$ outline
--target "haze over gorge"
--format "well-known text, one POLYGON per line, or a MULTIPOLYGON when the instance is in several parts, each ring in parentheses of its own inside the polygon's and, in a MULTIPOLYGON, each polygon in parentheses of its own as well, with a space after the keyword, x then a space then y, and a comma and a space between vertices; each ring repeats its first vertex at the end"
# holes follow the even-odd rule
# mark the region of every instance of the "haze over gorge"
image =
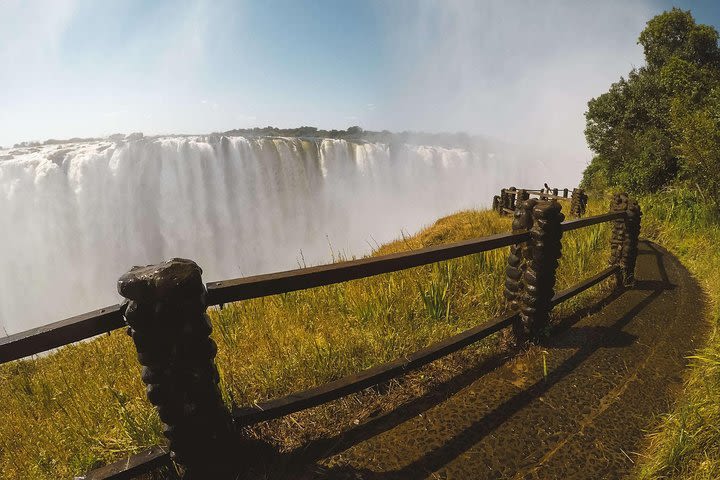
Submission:
POLYGON ((120 139, 32 146, 0 150, 0 224, 8 226, 0 242, 0 289, 3 293, 0 314, 2 328, 10 334, 117 302, 115 280, 132 266, 156 263, 175 256, 194 259, 203 267, 205 281, 209 281, 294 268, 370 253, 372 247, 412 232, 452 211, 485 205, 500 185, 539 183, 548 172, 544 165, 508 148, 479 140, 457 147, 312 138, 222 136, 158 137, 130 136, 120 139))

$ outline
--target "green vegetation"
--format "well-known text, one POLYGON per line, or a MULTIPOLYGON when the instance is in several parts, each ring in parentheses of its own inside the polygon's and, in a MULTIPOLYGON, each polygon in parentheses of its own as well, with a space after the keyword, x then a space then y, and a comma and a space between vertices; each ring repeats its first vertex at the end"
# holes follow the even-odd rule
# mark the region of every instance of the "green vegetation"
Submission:
MULTIPOLYGON (((351 282, 227 305, 223 310, 211 310, 223 393, 228 403, 247 404, 319 384, 397 358, 498 315, 506 307, 501 294, 508 249, 501 249, 442 263, 351 282)), ((70 346, 44 357, 10 363, 0 368, 0 470, 6 478, 41 479, 71 478, 99 465, 162 441, 160 422, 145 396, 131 340, 121 330, 88 342, 70 346)), ((495 336, 411 375, 382 387, 254 428, 250 434, 261 436, 286 450, 312 438, 330 434, 427 391, 451 375, 500 350, 501 336, 495 336)), ((383 246, 374 254, 386 254, 501 232, 510 230, 510 218, 500 218, 495 212, 464 211, 445 218, 415 235, 383 246)), ((609 224, 569 232, 563 240, 564 255, 559 266, 559 290, 606 268, 609 250, 609 224)), ((558 316, 586 305, 612 282, 607 282, 563 304, 556 312, 558 316)), ((607 211, 605 201, 590 204, 589 215, 607 211)))
POLYGON ((345 130, 324 130, 309 126, 285 129, 269 126, 241 129, 234 129, 220 133, 229 136, 259 137, 274 136, 310 138, 323 138, 342 139, 350 141, 358 141, 377 142, 389 144, 422 144, 452 148, 468 148, 479 143, 487 142, 487 140, 477 136, 472 136, 465 133, 445 133, 405 132, 376 131, 364 130, 358 126, 352 126, 345 130))
POLYGON ((717 274, 720 270, 720 254, 715 243, 720 237, 720 226, 715 213, 702 199, 698 193, 679 190, 646 196, 641 201, 644 208, 643 235, 656 241, 676 254, 701 283, 709 297, 708 321, 710 329, 707 345, 699 350, 691 359, 692 367, 684 390, 672 412, 663 417, 661 425, 651 436, 650 447, 641 455, 642 462, 637 472, 638 477, 644 479, 704 479, 708 480, 720 478, 720 431, 717 427, 720 422, 720 337, 717 328, 720 323, 720 290, 717 286, 717 274))
POLYGON ((717 31, 708 25, 696 25, 690 12, 674 9, 650 20, 638 40, 644 49, 647 64, 630 72, 629 76, 612 85, 609 91, 588 103, 586 136, 590 147, 596 154, 585 172, 583 182, 586 187, 604 188, 617 186, 636 194, 654 193, 671 185, 707 192, 703 199, 718 208, 718 197, 715 193, 720 186, 720 60, 717 31))
POLYGON ((720 235, 720 59, 717 30, 709 26, 696 24, 689 11, 672 9, 650 20, 638 39, 645 52, 646 64, 611 86, 608 92, 590 101, 588 106, 586 136, 595 156, 584 173, 583 185, 596 191, 621 189, 638 196, 645 213, 642 234, 655 240, 676 254, 704 286, 710 301, 708 319, 711 329, 707 345, 692 357, 692 367, 686 386, 673 411, 664 417, 660 426, 651 436, 649 447, 641 455, 641 463, 636 472, 638 478, 720 479, 720 402, 720 339, 717 328, 720 317, 720 290, 717 286, 717 273, 720 269, 720 252, 716 249, 720 235))

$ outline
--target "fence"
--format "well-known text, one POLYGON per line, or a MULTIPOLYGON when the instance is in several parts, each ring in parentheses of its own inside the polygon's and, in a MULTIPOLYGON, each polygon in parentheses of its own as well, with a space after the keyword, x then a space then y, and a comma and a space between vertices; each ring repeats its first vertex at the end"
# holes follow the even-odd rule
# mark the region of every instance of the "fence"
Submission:
POLYGON ((502 215, 507 214, 513 214, 516 204, 529 199, 533 196, 537 196, 541 200, 547 200, 551 199, 562 200, 570 200, 570 213, 574 216, 579 218, 585 215, 588 197, 584 190, 579 188, 573 188, 571 195, 567 188, 562 190, 562 196, 558 188, 551 189, 545 183, 545 188, 539 190, 519 189, 512 187, 506 189, 502 189, 499 195, 494 196, 492 201, 493 209, 502 215))
POLYGON ((609 213, 587 218, 566 221, 556 198, 524 199, 514 202, 512 232, 406 252, 277 273, 203 284, 199 267, 190 260, 174 259, 159 265, 135 268, 120 278, 117 289, 129 301, 0 339, 0 363, 11 361, 127 326, 137 350, 149 401, 154 404, 164 425, 169 447, 159 446, 88 473, 87 479, 123 479, 135 476, 175 462, 183 467, 187 478, 236 478, 250 450, 248 441, 242 437, 242 427, 277 418, 334 400, 390 380, 507 328, 511 328, 515 342, 520 345, 537 340, 545 329, 552 307, 614 275, 620 287, 633 284, 641 212, 638 204, 624 194, 614 195, 609 213), (474 254, 510 246, 504 293, 509 303, 511 312, 418 351, 408 356, 311 389, 248 407, 236 407, 230 412, 223 403, 218 388, 218 374, 214 361, 216 346, 210 337, 211 326, 205 310, 210 306, 354 280, 474 254), (609 268, 564 291, 554 292, 555 278, 563 232, 613 221, 609 268))

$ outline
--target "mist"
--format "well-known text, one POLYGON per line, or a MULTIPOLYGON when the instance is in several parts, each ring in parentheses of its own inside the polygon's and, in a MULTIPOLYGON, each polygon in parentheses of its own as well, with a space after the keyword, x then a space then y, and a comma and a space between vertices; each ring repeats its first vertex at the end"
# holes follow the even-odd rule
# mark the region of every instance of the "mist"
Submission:
POLYGON ((132 2, 108 6, 72 0, 3 3, 0 12, 0 82, 0 145, 51 138, 94 137, 141 130, 148 134, 208 133, 243 127, 312 125, 330 130, 356 125, 372 130, 428 132, 469 132, 476 139, 469 145, 455 146, 319 140, 188 137, 163 137, 0 150, 0 219, 9 233, 0 240, 0 326, 11 333, 115 302, 114 280, 132 265, 155 263, 177 255, 197 259, 209 280, 266 272, 367 254, 377 245, 416 231, 441 216, 465 208, 487 207, 499 188, 511 186, 538 188, 544 181, 561 188, 576 186, 590 157, 583 136, 585 104, 643 58, 635 37, 657 9, 649 2, 597 2, 405 1, 362 4, 279 2, 275 3, 191 1, 181 7, 169 2, 141 8, 132 2), (38 28, 32 32, 20 27, 30 22, 38 28))
POLYGON ((464 131, 496 137, 511 143, 539 148, 535 155, 550 163, 562 165, 563 176, 554 180, 575 185, 590 157, 584 138, 584 113, 589 99, 602 93, 635 65, 642 64, 642 49, 636 43, 638 34, 657 9, 651 2, 597 1, 484 1, 448 0, 441 2, 395 2, 384 6, 387 32, 393 54, 388 77, 396 79, 385 91, 381 104, 386 105, 375 118, 392 129, 443 131, 464 131))
POLYGON ((138 138, 20 148, 0 153, 0 224, 13 226, 0 240, 0 292, 0 324, 9 334, 120 301, 114 287, 118 277, 133 265, 154 264, 175 256, 193 259, 203 268, 206 282, 305 266, 364 255, 386 242, 414 232, 438 218, 458 210, 489 205, 499 182, 530 182, 534 179, 526 172, 539 170, 519 154, 499 145, 475 139, 464 148, 402 143, 393 144, 325 139, 218 137, 176 137, 138 138))

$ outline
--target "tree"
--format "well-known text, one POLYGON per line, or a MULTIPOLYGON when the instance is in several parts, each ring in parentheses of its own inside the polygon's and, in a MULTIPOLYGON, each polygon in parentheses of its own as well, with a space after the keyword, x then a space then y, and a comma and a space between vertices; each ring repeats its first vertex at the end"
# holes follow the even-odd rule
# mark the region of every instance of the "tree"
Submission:
POLYGON ((638 43, 644 47, 646 65, 631 71, 628 76, 611 85, 609 91, 589 101, 586 116, 586 139, 595 156, 584 173, 583 184, 588 187, 618 186, 634 193, 655 192, 675 182, 698 182, 709 175, 714 177, 720 187, 720 73, 720 50, 718 46, 718 33, 713 27, 696 24, 690 12, 674 8, 651 19, 640 35, 638 43))

